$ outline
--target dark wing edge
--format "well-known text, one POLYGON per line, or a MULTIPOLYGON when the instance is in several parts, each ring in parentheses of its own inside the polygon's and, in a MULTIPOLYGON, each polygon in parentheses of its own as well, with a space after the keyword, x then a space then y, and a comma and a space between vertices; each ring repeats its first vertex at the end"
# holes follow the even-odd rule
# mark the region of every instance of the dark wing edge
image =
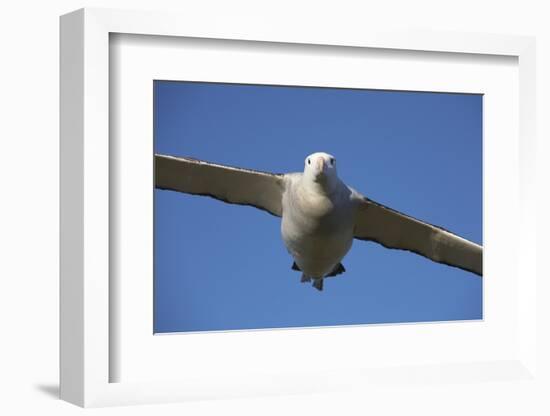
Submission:
POLYGON ((196 195, 208 196, 231 204, 248 205, 264 210, 275 216, 282 216, 282 197, 284 190, 284 175, 264 172, 217 164, 186 157, 176 157, 167 155, 155 154, 155 187, 159 189, 168 190, 196 195))
POLYGON ((360 195, 358 199, 360 204, 356 219, 354 237, 358 239, 376 242, 387 248, 406 250, 424 256, 433 261, 465 270, 482 276, 483 272, 482 261, 483 247, 442 228, 422 221, 385 206, 360 195))

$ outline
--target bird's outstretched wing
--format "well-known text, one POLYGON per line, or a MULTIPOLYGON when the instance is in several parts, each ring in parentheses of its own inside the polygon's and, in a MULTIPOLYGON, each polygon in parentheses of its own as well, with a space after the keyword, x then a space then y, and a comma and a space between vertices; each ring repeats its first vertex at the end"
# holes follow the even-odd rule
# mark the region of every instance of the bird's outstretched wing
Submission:
POLYGON ((216 164, 191 158, 177 157, 156 154, 155 159, 155 184, 156 188, 212 197, 233 204, 249 205, 266 211, 276 216, 282 216, 282 195, 284 191, 284 175, 263 172, 216 164))
POLYGON ((407 250, 424 256, 434 261, 466 270, 482 276, 482 246, 467 240, 440 227, 429 224, 387 207, 360 195, 356 195, 359 201, 359 208, 356 220, 354 235, 356 239, 374 241, 388 248, 407 250))

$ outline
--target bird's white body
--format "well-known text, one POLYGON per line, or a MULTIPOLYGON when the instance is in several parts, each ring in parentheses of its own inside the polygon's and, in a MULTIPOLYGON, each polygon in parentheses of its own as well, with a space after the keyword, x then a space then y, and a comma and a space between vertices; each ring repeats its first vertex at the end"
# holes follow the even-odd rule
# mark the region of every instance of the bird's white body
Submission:
POLYGON ((354 234, 355 213, 357 206, 352 196, 352 191, 337 177, 332 156, 325 153, 317 153, 307 157, 304 172, 286 176, 285 192, 282 203, 283 209, 281 227, 282 238, 289 252, 304 275, 310 278, 317 279, 323 278, 333 271, 352 246, 354 234))

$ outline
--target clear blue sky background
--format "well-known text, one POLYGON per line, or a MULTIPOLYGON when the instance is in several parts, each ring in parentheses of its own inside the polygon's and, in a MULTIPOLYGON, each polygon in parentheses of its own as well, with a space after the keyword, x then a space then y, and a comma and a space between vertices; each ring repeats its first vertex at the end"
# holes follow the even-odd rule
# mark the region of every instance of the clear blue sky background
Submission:
MULTIPOLYGON (((219 163, 279 173, 302 170, 305 156, 316 151, 326 151, 336 156, 338 172, 343 181, 372 199, 413 216, 446 228, 478 243, 482 243, 482 96, 475 95, 245 85, 155 81, 155 152, 179 156, 189 156, 219 163)), ((300 280, 300 273, 290 269, 292 262, 280 238, 280 219, 251 207, 231 205, 209 198, 155 189, 155 219, 154 332, 170 332, 453 320, 481 319, 482 315, 482 280, 474 274, 433 262, 409 252, 386 249, 374 243, 355 240, 352 249, 343 262, 348 271, 343 275, 325 280, 325 290, 320 292, 300 280)))

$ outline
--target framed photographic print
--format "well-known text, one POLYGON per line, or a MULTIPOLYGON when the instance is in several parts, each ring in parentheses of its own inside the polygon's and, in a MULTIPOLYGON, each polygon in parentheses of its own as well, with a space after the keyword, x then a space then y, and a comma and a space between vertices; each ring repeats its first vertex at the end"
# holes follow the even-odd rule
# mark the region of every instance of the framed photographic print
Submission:
POLYGON ((532 301, 536 276, 529 248, 534 243, 532 218, 527 215, 533 170, 534 51, 532 38, 470 34, 383 33, 373 30, 357 35, 284 29, 251 23, 236 34, 231 23, 204 26, 186 17, 165 14, 86 9, 62 17, 61 22, 61 242, 61 397, 82 407, 352 389, 423 380, 464 380, 475 383, 485 380, 526 380, 534 375, 535 305, 532 301))

